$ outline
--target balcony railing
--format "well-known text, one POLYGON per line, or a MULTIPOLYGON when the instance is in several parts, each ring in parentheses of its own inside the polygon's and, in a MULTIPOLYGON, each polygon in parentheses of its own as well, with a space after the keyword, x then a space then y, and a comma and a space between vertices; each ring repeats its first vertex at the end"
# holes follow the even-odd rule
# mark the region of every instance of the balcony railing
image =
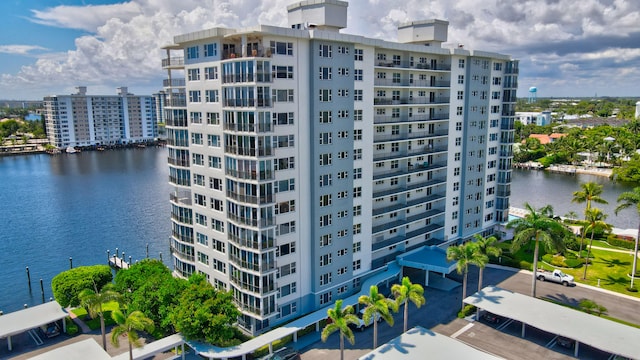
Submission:
POLYGON ((444 136, 448 135, 448 130, 439 130, 441 131, 428 132, 430 131, 422 132, 417 132, 393 134, 378 135, 374 135, 374 143, 379 142, 384 142, 400 140, 426 138, 444 136))
POLYGON ((236 83, 245 83, 247 82, 252 83, 257 82, 264 83, 268 83, 272 81, 272 74, 265 72, 260 72, 252 74, 230 74, 222 76, 223 84, 236 83))
POLYGON ((253 157, 260 156, 274 156, 274 149, 270 147, 257 149, 253 148, 233 146, 225 146, 225 153, 232 154, 240 156, 249 156, 253 157))
POLYGON ((247 124, 231 123, 224 123, 224 130, 228 131, 245 132, 263 133, 268 132, 273 132, 273 125, 270 123, 253 124, 251 123, 247 124))
POLYGON ((228 107, 271 107, 271 98, 255 99, 238 99, 233 98, 229 99, 224 99, 223 106, 228 107))
POLYGON ((439 88, 446 87, 450 87, 450 82, 446 81, 426 80, 418 80, 405 78, 397 79, 377 79, 377 77, 374 81, 374 85, 377 86, 403 87, 435 87, 439 88))
POLYGON ((383 153, 374 152, 373 159, 374 161, 378 161, 387 160, 397 159, 419 155, 428 154, 447 151, 447 146, 430 147, 428 146, 421 146, 416 149, 410 151, 406 150, 393 152, 381 152, 383 153))
POLYGON ((451 69, 450 65, 446 64, 433 64, 421 63, 406 61, 399 61, 377 60, 375 65, 381 67, 404 68, 424 70, 450 71, 451 69))
POLYGON ((171 98, 173 99, 168 99, 166 103, 166 106, 173 107, 186 107, 187 105, 186 99, 180 99, 182 98, 175 99, 171 98))
POLYGON ((254 180, 274 180, 276 174, 272 171, 242 171, 230 169, 225 169, 225 173, 226 175, 241 179, 254 180))
POLYGON ((395 98, 375 97, 374 100, 374 105, 398 105, 417 104, 421 105, 440 104, 445 104, 449 103, 449 97, 428 98, 430 97, 417 97, 407 98, 405 97, 395 98))
POLYGON ((190 196, 188 197, 184 196, 180 196, 173 193, 170 194, 170 199, 171 201, 181 205, 185 205, 189 206, 192 205, 192 201, 190 196))
POLYGON ((172 233, 172 237, 176 240, 185 243, 194 244, 194 240, 192 235, 190 236, 173 231, 172 233))
POLYGON ((176 158, 168 157, 168 163, 175 166, 188 167, 189 167, 190 164, 189 159, 180 159, 176 158))
POLYGON ((166 68, 175 67, 183 67, 184 65, 184 57, 169 57, 171 58, 166 58, 162 59, 162 67, 166 69, 166 68))
POLYGON ((274 196, 271 194, 263 195, 259 196, 240 194, 227 190, 226 194, 230 198, 240 202, 255 204, 266 204, 274 202, 274 196))
POLYGON ((169 176, 169 181, 171 184, 183 186, 190 186, 190 179, 174 177, 175 176, 169 176))
POLYGON ((184 261, 194 262, 195 258, 193 254, 188 254, 180 251, 176 248, 172 246, 170 249, 172 254, 177 257, 184 261))
POLYGON ((265 241, 261 241, 250 239, 240 237, 230 233, 228 235, 228 239, 234 243, 240 246, 262 251, 271 249, 275 248, 275 239, 270 239, 265 241))
POLYGON ((185 87, 186 84, 185 79, 186 78, 173 78, 171 79, 163 79, 163 87, 185 87))

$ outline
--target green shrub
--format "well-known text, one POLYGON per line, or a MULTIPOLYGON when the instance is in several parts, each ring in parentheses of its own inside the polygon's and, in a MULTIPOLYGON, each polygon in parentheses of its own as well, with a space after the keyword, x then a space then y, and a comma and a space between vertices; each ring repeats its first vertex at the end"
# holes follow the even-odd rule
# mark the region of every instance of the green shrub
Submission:
POLYGON ((77 334, 79 331, 79 327, 72 321, 70 317, 67 317, 65 318, 66 332, 69 336, 73 336, 77 334))
POLYGON ((633 250, 635 246, 635 241, 628 240, 620 238, 613 234, 612 234, 607 237, 607 241, 609 245, 623 248, 633 250))
POLYGON ((464 318, 470 315, 476 311, 476 307, 472 305, 468 304, 464 306, 464 308, 460 311, 458 313, 458 318, 464 318))
POLYGON ((575 258, 571 259, 565 259, 565 260, 566 267, 572 268, 576 268, 581 266, 585 263, 585 259, 581 258, 575 258))
POLYGON ((579 250, 580 246, 580 241, 573 236, 571 237, 566 237, 565 240, 565 247, 570 250, 577 251, 579 250))
POLYGON ((95 284, 99 290, 106 284, 112 281, 112 276, 111 268, 107 265, 95 265, 91 266, 82 266, 62 272, 55 276, 52 280, 52 291, 57 302, 63 307, 73 306, 77 306, 81 303, 77 296, 82 290, 89 289, 93 289, 95 284))

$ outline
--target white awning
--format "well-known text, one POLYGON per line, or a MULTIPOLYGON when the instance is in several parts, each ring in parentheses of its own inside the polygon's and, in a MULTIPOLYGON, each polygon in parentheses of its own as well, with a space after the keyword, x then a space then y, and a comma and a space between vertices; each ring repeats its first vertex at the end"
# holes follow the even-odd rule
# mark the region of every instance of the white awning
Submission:
MULTIPOLYGON (((84 360, 88 359, 97 360, 110 360, 112 359, 94 339, 87 339, 62 347, 58 348, 36 356, 32 357, 31 360, 84 360)), ((128 351, 126 354, 128 360, 128 351)))
POLYGON ((69 315, 65 312, 57 301, 52 301, 46 303, 10 313, 0 316, 0 338, 5 338, 28 331, 58 320, 63 319, 69 315))

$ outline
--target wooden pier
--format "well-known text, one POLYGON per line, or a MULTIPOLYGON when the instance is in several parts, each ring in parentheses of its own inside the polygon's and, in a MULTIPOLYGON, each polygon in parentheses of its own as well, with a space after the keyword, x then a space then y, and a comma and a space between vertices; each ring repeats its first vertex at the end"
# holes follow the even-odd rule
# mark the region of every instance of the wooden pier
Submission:
POLYGON ((117 269, 128 269, 130 266, 130 264, 126 262, 123 258, 117 257, 115 254, 114 256, 109 258, 109 265, 117 269))

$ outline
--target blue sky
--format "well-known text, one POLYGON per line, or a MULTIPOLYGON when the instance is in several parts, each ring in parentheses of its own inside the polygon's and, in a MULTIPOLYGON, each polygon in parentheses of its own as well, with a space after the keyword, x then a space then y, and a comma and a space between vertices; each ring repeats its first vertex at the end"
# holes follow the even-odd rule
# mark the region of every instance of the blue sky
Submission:
MULTIPOLYGON (((3 16, 3 30, 0 34, 0 99, 40 99, 45 95, 71 93, 76 85, 86 85, 90 94, 114 94, 116 87, 127 86, 135 94, 148 94, 160 90, 164 74, 159 63, 164 54, 160 48, 171 42, 174 35, 218 26, 245 27, 259 23, 286 27, 286 6, 296 0, 0 0, 0 8, 3 16)), ((466 48, 492 51, 511 55, 521 60, 518 96, 526 96, 529 86, 537 86, 539 96, 619 96, 640 97, 640 14, 640 0, 582 0, 578 3, 573 0, 406 0, 351 0, 349 4, 348 28, 342 32, 395 41, 397 25, 402 22, 436 18, 450 21, 448 47, 462 43, 466 48)))

